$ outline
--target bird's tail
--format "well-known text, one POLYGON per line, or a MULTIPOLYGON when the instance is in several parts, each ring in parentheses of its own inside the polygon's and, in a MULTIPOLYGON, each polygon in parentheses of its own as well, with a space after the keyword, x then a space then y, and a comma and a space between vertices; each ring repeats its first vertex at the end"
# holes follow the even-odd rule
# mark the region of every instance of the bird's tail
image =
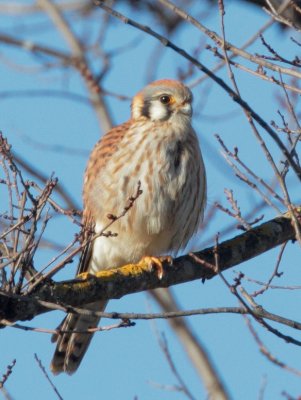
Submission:
MULTIPOLYGON (((92 339, 93 333, 84 333, 90 328, 96 328, 101 317, 90 315, 81 315, 68 313, 58 328, 61 333, 53 335, 52 341, 58 343, 51 363, 51 369, 54 374, 58 374, 64 372, 71 374, 75 372, 79 366, 92 339)), ((90 311, 102 311, 106 308, 107 301, 100 301, 88 304, 84 307, 90 311)))

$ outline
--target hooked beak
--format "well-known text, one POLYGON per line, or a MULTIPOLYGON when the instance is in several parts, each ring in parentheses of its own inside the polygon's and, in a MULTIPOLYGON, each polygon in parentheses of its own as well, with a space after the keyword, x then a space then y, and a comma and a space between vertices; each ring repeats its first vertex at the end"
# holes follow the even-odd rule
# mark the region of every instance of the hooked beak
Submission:
POLYGON ((178 108, 178 112, 183 114, 189 117, 193 116, 192 115, 192 106, 190 102, 185 101, 185 102, 182 103, 178 108))

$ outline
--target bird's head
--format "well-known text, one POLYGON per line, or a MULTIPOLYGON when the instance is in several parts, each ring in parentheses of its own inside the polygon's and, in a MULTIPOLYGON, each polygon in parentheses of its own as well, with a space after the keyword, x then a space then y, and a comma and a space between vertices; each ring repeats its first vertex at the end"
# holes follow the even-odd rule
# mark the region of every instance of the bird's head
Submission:
POLYGON ((132 110, 132 118, 137 119, 141 117, 144 117, 153 121, 166 121, 175 116, 179 116, 190 119, 192 115, 192 93, 187 87, 177 80, 166 79, 155 81, 148 85, 143 89, 134 97, 131 108, 132 110))

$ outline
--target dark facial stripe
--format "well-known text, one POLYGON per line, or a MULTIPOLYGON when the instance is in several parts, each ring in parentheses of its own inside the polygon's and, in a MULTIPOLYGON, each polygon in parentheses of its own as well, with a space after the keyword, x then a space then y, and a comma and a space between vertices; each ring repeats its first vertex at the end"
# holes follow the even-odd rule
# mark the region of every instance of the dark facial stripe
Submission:
POLYGON ((147 118, 150 118, 150 101, 146 100, 145 99, 143 106, 141 110, 141 115, 147 118))

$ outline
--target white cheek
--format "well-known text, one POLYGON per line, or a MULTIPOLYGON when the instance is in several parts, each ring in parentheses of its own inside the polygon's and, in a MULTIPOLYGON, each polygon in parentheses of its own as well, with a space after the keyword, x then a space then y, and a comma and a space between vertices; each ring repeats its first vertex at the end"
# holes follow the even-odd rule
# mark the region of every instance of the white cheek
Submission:
POLYGON ((164 105, 160 103, 153 103, 150 108, 149 113, 151 120, 162 120, 166 119, 168 115, 168 111, 164 105))

